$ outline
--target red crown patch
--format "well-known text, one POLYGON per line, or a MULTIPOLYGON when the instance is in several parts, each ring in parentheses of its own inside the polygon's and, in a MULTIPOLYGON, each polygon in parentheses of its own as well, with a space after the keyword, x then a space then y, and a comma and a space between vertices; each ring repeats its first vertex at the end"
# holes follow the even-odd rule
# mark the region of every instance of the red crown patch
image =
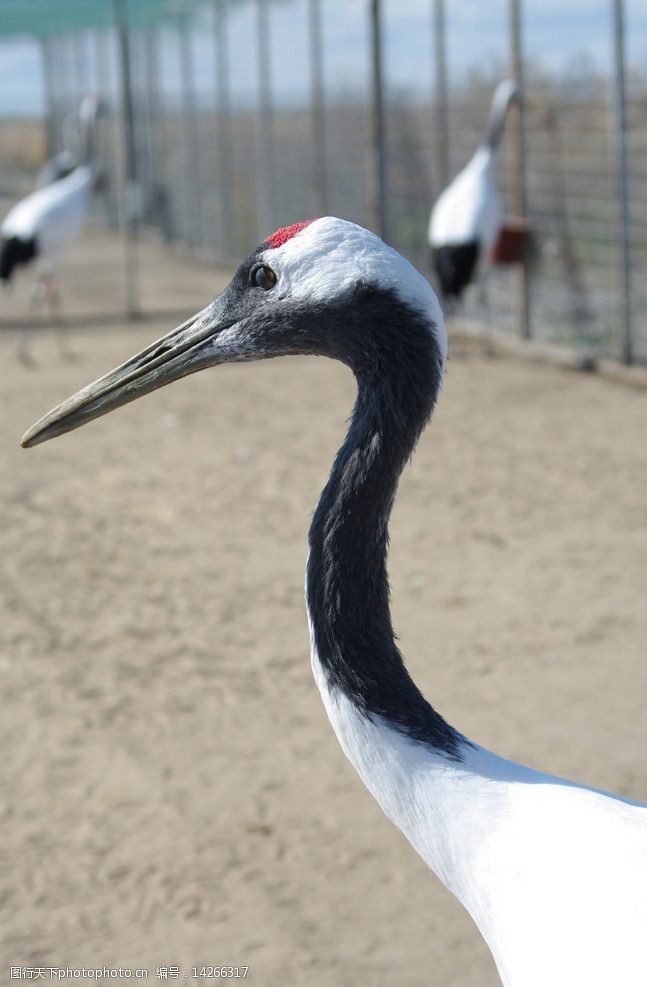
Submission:
POLYGON ((315 220, 311 219, 293 224, 289 226, 280 228, 270 235, 266 237, 264 242, 268 244, 274 249, 281 246, 290 240, 313 222, 315 220))

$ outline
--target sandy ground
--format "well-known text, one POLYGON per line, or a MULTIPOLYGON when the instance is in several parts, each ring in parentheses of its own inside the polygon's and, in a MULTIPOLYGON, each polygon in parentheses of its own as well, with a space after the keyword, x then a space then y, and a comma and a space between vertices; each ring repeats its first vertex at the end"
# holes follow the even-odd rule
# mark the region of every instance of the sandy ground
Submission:
MULTIPOLYGON (((498 982, 489 954, 468 918, 383 816, 339 750, 311 679, 302 591, 307 523, 354 397, 348 372, 330 362, 295 359, 222 368, 184 380, 58 441, 25 453, 17 447, 20 434, 42 412, 180 320, 159 318, 144 325, 72 331, 77 363, 61 362, 49 333, 34 340, 34 370, 15 361, 16 333, 1 332, 0 528, 2 714, 1 983, 9 982, 8 965, 148 967, 177 965, 191 976, 193 966, 247 964, 250 985, 297 987, 488 987, 498 982)), ((403 479, 391 529, 394 620, 413 675, 450 722, 488 747, 541 768, 647 801, 646 721, 647 537, 645 415, 647 395, 555 369, 455 353, 437 415, 403 479)), ((189 311, 205 303, 222 277, 148 247, 144 259, 147 305, 189 311)), ((70 309, 113 308, 119 281, 100 260, 117 249, 90 237, 70 264, 79 296, 70 309)), ((2 302, 4 319, 19 311, 24 292, 2 302)))

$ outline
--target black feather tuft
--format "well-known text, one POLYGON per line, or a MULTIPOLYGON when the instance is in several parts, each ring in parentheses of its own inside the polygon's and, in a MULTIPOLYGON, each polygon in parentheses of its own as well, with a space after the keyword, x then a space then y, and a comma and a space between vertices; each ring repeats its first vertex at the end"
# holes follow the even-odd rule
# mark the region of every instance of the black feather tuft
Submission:
POLYGON ((459 298, 473 277, 479 256, 480 248, 479 242, 475 240, 466 243, 432 248, 432 262, 439 279, 442 295, 446 298, 459 298))
POLYGON ((16 236, 3 238, 0 247, 0 281, 5 282, 9 281, 16 267, 27 264, 37 256, 37 245, 35 236, 25 240, 16 236))

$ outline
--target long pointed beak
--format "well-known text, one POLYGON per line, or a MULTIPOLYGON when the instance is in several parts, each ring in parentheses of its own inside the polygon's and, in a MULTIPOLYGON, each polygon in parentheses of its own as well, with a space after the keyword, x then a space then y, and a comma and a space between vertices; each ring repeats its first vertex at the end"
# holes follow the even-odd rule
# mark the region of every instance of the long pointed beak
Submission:
POLYGON ((23 447, 30 447, 77 428, 84 424, 173 381, 206 367, 222 362, 213 343, 218 331, 227 327, 218 320, 218 306, 216 300, 170 333, 148 346, 125 363, 84 388, 44 416, 27 431, 20 442, 23 447))

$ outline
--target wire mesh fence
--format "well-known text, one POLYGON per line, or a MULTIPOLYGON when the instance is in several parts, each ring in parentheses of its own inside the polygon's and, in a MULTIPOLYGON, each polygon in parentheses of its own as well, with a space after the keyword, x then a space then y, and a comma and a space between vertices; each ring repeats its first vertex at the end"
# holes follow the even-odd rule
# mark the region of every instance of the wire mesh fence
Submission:
MULTIPOLYGON (((522 175, 512 127, 507 130, 497 163, 497 181, 512 214, 521 182, 535 246, 528 261, 528 332, 535 338, 566 343, 624 359, 647 361, 646 283, 641 274, 647 252, 646 148, 647 142, 647 85, 636 40, 647 19, 639 2, 606 0, 570 5, 534 0, 493 0, 475 25, 475 5, 459 0, 181 0, 150 5, 149 17, 138 16, 135 0, 111 0, 108 21, 41 37, 47 151, 61 150, 83 93, 98 91, 108 110, 101 126, 101 159, 105 177, 102 211, 106 221, 183 243, 225 264, 247 254, 272 228, 327 211, 385 232, 389 241, 432 278, 427 232, 428 214, 441 189, 467 162, 483 138, 493 88, 511 70, 516 52, 524 83, 522 128, 526 143, 522 175), (383 127, 375 127, 376 92, 384 99, 383 127), (381 41, 380 79, 375 79, 375 37, 381 41), (124 49, 119 43, 119 10, 126 29, 124 49), (516 42, 511 26, 516 8, 520 29, 516 42)), ((464 300, 465 315, 516 333, 522 326, 517 269, 494 268, 484 292, 475 286, 464 300)))

